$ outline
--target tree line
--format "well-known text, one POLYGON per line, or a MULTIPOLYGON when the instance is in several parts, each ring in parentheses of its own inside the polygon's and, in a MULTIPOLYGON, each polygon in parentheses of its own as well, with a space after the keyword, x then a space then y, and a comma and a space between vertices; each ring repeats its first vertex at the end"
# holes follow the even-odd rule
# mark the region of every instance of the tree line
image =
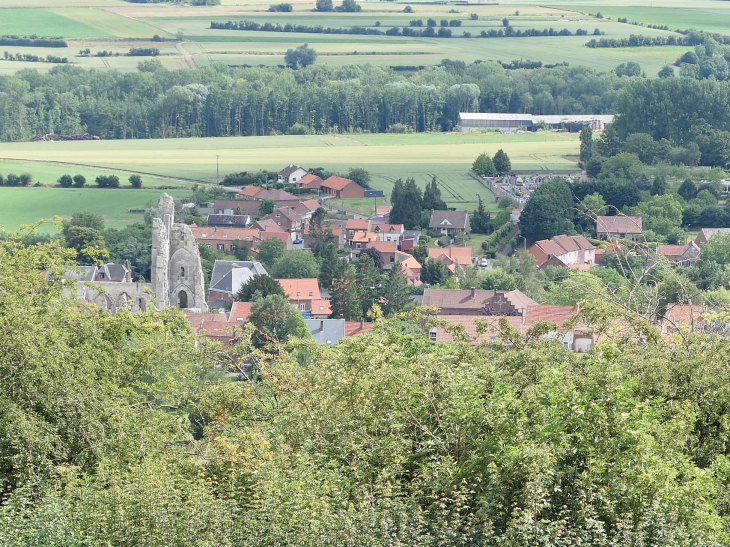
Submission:
POLYGON ((468 65, 455 61, 407 74, 372 66, 311 66, 297 71, 279 68, 236 68, 215 64, 196 71, 165 69, 157 59, 140 62, 140 72, 90 71, 70 66, 55 66, 46 75, 24 69, 12 76, 0 75, 0 141, 23 141, 41 133, 78 134, 86 132, 110 139, 260 135, 289 132, 295 126, 312 133, 356 131, 385 132, 392 127, 405 127, 412 131, 450 131, 456 126, 459 111, 530 112, 538 114, 612 112, 618 90, 628 86, 632 80, 582 67, 543 68, 524 72, 503 69, 498 63, 485 62, 468 65))
POLYGON ((30 36, 25 36, 5 35, 0 37, 0 46, 36 47, 62 48, 68 46, 67 42, 60 38, 53 38, 39 37, 34 35, 30 36))

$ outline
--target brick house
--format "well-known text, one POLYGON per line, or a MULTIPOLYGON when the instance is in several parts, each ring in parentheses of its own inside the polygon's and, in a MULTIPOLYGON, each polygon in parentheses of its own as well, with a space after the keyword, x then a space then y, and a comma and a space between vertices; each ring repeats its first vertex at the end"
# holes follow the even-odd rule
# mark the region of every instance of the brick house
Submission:
POLYGON ((518 290, 509 291, 491 290, 477 290, 473 288, 465 290, 435 289, 428 288, 424 290, 422 302, 423 306, 438 307, 439 313, 445 315, 522 316, 531 308, 539 304, 518 290))
POLYGON ((383 241, 378 240, 374 241, 366 242, 366 249, 374 249, 379 251, 382 262, 383 268, 389 268, 394 263, 397 250, 397 243, 392 241, 383 241))
POLYGON ((284 168, 277 173, 277 181, 280 183, 295 183, 299 181, 303 176, 307 175, 307 171, 300 166, 291 164, 284 168))
POLYGON ((303 221, 302 217, 291 209, 287 208, 277 208, 263 220, 272 220, 283 230, 290 232, 300 232, 303 228, 303 221))
POLYGON ((208 294, 209 301, 220 300, 227 302, 232 302, 235 296, 242 286, 250 280, 255 275, 268 275, 264 267, 260 262, 250 261, 238 261, 216 260, 213 267, 208 294))
MULTIPOLYGON (((321 293, 318 284, 317 278, 303 278, 301 279, 278 279, 291 305, 303 314, 306 315, 312 314, 313 304, 322 300, 321 293)), ((315 308, 315 312, 320 311, 315 308)))
POLYGON ((380 241, 388 242, 393 241, 400 245, 405 231, 403 224, 373 224, 371 230, 374 233, 378 234, 380 241))
POLYGON ((310 219, 314 213, 321 205, 315 200, 311 199, 300 202, 297 206, 293 208, 293 211, 298 214, 304 219, 310 219))
POLYGON ((258 229, 215 227, 207 226, 205 227, 191 226, 191 230, 197 242, 211 248, 229 253, 233 253, 233 248, 236 243, 246 241, 253 245, 260 240, 260 233, 258 229))
POLYGON ((560 235, 548 240, 540 240, 534 243, 528 250, 534 256, 537 269, 541 269, 549 265, 554 265, 572 267, 578 265, 595 265, 595 248, 587 239, 582 236, 574 236, 560 235))
POLYGON ((598 239, 606 239, 610 240, 617 239, 625 239, 633 241, 638 241, 643 234, 643 228, 642 217, 621 215, 612 216, 598 216, 596 220, 596 231, 598 239))
POLYGON ((309 173, 299 179, 296 183, 297 188, 319 189, 323 181, 319 176, 309 173))
POLYGON ((685 245, 657 245, 656 252, 657 256, 663 256, 670 262, 675 265, 688 267, 693 265, 699 260, 701 252, 700 248, 696 242, 692 241, 685 245))
POLYGON ((456 273, 458 267, 470 266, 472 262, 471 258, 472 254, 471 248, 467 247, 453 247, 428 249, 428 257, 443 262, 452 274, 456 273))
POLYGON ((422 267, 420 263, 410 254, 402 251, 396 251, 395 258, 396 263, 400 264, 403 272, 407 278, 410 285, 420 286, 422 283, 420 278, 422 267))
POLYGON ((432 210, 429 222, 429 229, 436 232, 446 235, 453 236, 457 234, 466 233, 470 233, 469 213, 466 211, 450 211, 432 210))
POLYGON ((331 176, 320 184, 321 193, 333 196, 338 199, 359 198, 363 198, 365 194, 364 189, 352 180, 336 176, 331 176))
POLYGON ((369 231, 370 221, 366 219, 348 219, 345 225, 346 239, 346 243, 352 246, 352 242, 356 234, 361 233, 366 233, 369 231))
POLYGON ((695 243, 701 247, 714 236, 720 234, 730 234, 730 228, 703 228, 695 239, 695 243))

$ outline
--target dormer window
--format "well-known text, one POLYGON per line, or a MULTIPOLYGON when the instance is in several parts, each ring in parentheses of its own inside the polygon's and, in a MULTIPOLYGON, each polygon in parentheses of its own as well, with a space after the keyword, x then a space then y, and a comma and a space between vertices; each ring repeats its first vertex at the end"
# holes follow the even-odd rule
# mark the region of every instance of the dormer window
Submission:
POLYGON ((301 296, 301 293, 299 292, 297 292, 297 296, 301 296))
POLYGON ((309 293, 309 296, 313 296, 313 292, 311 290, 309 293))

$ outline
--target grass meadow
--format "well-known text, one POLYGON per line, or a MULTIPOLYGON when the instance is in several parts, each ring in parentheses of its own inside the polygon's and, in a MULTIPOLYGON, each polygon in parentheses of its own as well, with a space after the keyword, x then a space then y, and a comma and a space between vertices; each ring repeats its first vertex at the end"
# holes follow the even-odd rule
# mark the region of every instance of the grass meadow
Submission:
MULTIPOLYGON (((138 213, 129 213, 127 209, 141 208, 150 203, 155 204, 163 191, 159 189, 141 189, 137 190, 129 188, 109 189, 88 188, 78 189, 73 188, 69 189, 41 187, 0 187, 0 226, 9 231, 16 231, 24 224, 34 223, 40 220, 48 221, 38 229, 45 234, 55 231, 52 221, 57 214, 62 219, 68 218, 75 212, 92 212, 101 214, 109 226, 122 227, 126 224, 143 221, 143 215, 138 213)), ((180 190, 164 190, 172 196, 190 195, 190 191, 180 190)))

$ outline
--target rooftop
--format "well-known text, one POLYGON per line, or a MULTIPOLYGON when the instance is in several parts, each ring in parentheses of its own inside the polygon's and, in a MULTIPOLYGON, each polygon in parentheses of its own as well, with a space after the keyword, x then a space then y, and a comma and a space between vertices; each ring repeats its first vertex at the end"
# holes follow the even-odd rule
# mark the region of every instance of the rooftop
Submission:
POLYGON ((277 279, 284 290, 284 291, 290 301, 301 300, 322 300, 317 278, 302 278, 300 279, 277 279))
POLYGON ((636 216, 628 216, 621 214, 614 216, 598 216, 596 222, 597 232, 613 234, 642 234, 642 217, 636 216))
POLYGON ((356 184, 352 180, 345 178, 333 175, 321 183, 321 185, 335 190, 342 190, 347 186, 351 184, 356 184))

